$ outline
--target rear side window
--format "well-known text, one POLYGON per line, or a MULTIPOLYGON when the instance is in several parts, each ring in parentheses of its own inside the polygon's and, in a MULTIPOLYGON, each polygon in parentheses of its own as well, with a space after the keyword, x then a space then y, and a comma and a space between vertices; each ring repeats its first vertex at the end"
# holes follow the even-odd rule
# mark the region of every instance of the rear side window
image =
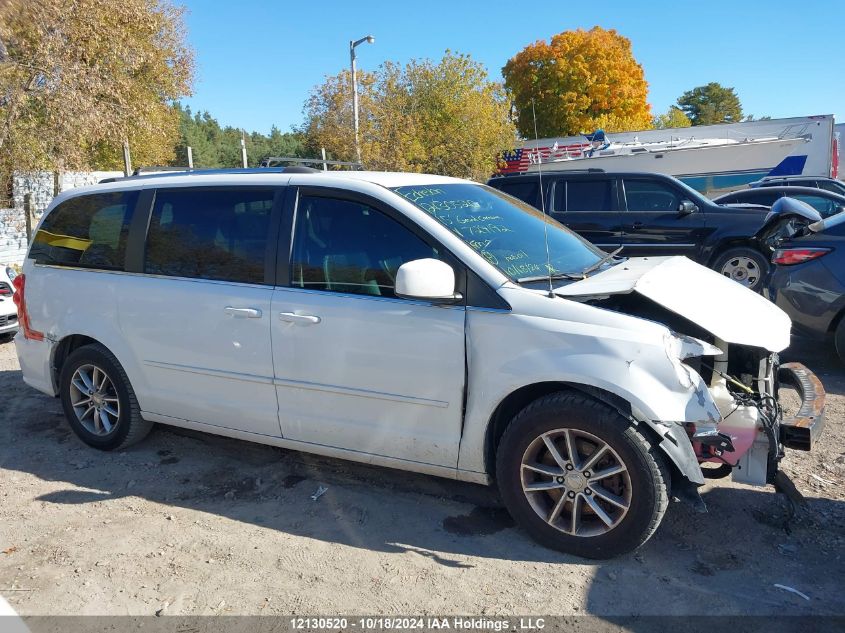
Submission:
POLYGON ((839 182, 833 181, 818 181, 818 187, 825 190, 842 195, 845 194, 845 185, 839 182))
POLYGON ((719 204, 741 203, 750 204, 754 204, 770 206, 780 197, 781 194, 764 191, 750 190, 746 190, 735 194, 725 199, 720 199, 719 204))
POLYGON ((839 211, 840 206, 835 201, 819 196, 805 194, 791 195, 790 197, 808 204, 818 211, 823 217, 827 217, 833 215, 839 211))
POLYGON ((495 183, 495 187, 501 191, 533 206, 539 209, 539 181, 524 180, 522 181, 495 183))
POLYGON ((568 212, 613 211, 611 180, 570 180, 557 182, 555 188, 556 193, 555 210, 560 211, 564 210, 568 212))
POLYGON ((130 222, 138 196, 138 191, 104 193, 74 197, 58 205, 43 221, 33 240, 30 255, 36 263, 108 270, 124 270, 126 245, 130 222))
POLYGON ((768 206, 772 206, 776 200, 783 196, 778 193, 760 193, 749 197, 742 198, 741 201, 768 206))
POLYGON ((200 189, 186 188, 157 190, 146 243, 145 272, 150 274, 249 283, 264 283, 265 258, 271 213, 275 190, 241 187, 200 189))

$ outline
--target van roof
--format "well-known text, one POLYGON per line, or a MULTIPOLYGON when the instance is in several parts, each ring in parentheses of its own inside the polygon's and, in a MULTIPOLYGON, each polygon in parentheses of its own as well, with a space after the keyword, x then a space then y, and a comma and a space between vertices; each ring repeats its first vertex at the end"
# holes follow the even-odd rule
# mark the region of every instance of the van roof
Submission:
POLYGON ((479 184, 472 181, 439 175, 401 172, 354 171, 316 171, 305 173, 299 170, 283 172, 283 168, 257 168, 253 169, 196 170, 180 172, 165 172, 144 174, 120 178, 108 178, 97 184, 67 190, 61 193, 51 201, 48 211, 68 199, 89 194, 135 190, 153 187, 192 186, 201 187, 224 186, 277 186, 289 184, 321 186, 355 189, 365 191, 368 186, 374 185, 390 189, 395 187, 446 184, 479 184))
POLYGON ((292 177, 296 177, 297 182, 312 181, 315 185, 327 180, 344 179, 364 181, 390 188, 395 187, 428 184, 470 182, 462 179, 430 174, 399 172, 357 171, 334 171, 304 170, 284 168, 253 168, 251 169, 218 169, 158 172, 142 174, 121 178, 111 178, 101 181, 100 185, 118 183, 125 185, 139 183, 145 186, 165 184, 172 185, 177 184, 182 185, 186 184, 207 185, 223 180, 226 184, 272 184, 277 185, 281 182, 288 182, 292 177))

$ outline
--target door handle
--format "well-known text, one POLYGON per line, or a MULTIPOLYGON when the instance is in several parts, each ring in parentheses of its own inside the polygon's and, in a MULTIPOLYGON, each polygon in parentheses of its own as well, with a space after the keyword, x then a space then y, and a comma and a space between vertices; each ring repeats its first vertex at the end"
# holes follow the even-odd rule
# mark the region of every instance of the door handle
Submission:
POLYGON ((225 314, 238 318, 262 318, 262 311, 259 309, 228 306, 223 309, 225 314))
POLYGON ((301 315, 289 312, 281 312, 279 315, 280 320, 287 322, 302 324, 307 325, 317 324, 321 322, 321 318, 319 316, 309 315, 301 315))
POLYGON ((642 221, 637 221, 632 224, 632 229, 637 230, 642 229, 644 225, 642 221))

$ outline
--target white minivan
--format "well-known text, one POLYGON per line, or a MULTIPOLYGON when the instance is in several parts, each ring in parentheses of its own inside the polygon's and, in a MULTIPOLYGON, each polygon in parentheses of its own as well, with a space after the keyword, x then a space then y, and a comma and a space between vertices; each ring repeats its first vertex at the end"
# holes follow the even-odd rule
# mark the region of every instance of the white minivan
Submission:
POLYGON ((624 258, 607 255, 534 208, 489 187, 454 178, 417 174, 358 172, 340 173, 291 168, 200 172, 129 177, 59 195, 44 214, 15 287, 21 330, 15 340, 25 382, 61 400, 71 427, 86 444, 104 450, 120 449, 142 439, 157 422, 288 448, 479 483, 496 483, 507 508, 526 531, 549 547, 587 557, 607 558, 639 547, 656 530, 672 496, 704 507, 697 490, 706 477, 732 476, 740 482, 771 484, 785 447, 809 450, 822 429, 824 390, 804 366, 779 363, 777 352, 789 345, 790 319, 766 299, 683 257, 624 258), (796 415, 785 418, 776 399, 780 380, 797 386, 804 403, 796 415))

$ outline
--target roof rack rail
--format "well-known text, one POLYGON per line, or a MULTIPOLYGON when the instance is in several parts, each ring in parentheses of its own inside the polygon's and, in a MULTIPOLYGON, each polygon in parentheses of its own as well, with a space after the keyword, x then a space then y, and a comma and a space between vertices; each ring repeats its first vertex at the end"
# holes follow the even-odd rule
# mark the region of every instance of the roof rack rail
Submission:
POLYGON ((295 157, 265 157, 259 162, 259 168, 279 167, 283 163, 292 163, 305 166, 312 165, 317 165, 322 166, 322 171, 328 171, 328 166, 343 167, 348 167, 357 170, 364 170, 364 165, 360 162, 341 161, 322 159, 314 159, 295 157))
POLYGON ((176 166, 153 166, 136 168, 130 176, 110 177, 100 180, 99 184, 109 183, 128 180, 166 177, 188 175, 206 175, 225 174, 229 175, 242 174, 291 173, 322 173, 328 170, 327 166, 350 166, 359 169, 363 169, 362 163, 313 159, 305 159, 294 157, 270 157, 262 160, 260 168, 196 168, 176 166), (320 164, 324 166, 322 170, 309 167, 303 163, 320 164), (279 164, 270 164, 275 161, 282 162, 293 162, 298 164, 286 166, 279 164))
POLYGON ((285 173, 288 168, 275 167, 271 168, 183 168, 177 167, 175 168, 167 168, 157 172, 158 168, 138 168, 129 176, 111 177, 100 180, 99 184, 130 180, 157 178, 163 178, 188 175, 191 176, 212 175, 263 174, 270 172, 275 173, 285 173))
POLYGON ((163 172, 187 172, 195 170, 191 167, 173 166, 147 166, 145 167, 138 167, 133 171, 132 175, 137 176, 145 174, 163 172))
MULTIPOLYGON (((555 170, 553 167, 554 163, 543 163, 544 168, 542 173, 546 174, 575 173, 606 173, 606 169, 600 168, 570 169, 564 170, 555 170)), ((538 173, 537 171, 523 171, 504 174, 498 174, 493 177, 508 177, 529 176, 538 173)))

